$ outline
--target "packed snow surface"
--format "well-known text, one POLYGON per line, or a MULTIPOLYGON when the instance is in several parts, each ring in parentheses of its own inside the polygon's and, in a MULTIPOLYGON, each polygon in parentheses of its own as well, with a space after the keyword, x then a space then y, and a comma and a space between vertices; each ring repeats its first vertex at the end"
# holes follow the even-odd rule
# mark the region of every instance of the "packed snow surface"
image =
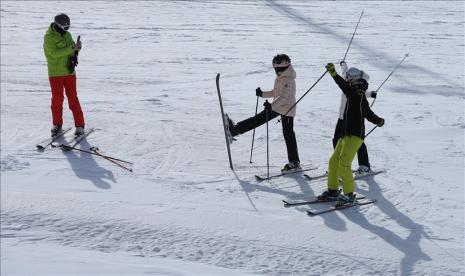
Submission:
MULTIPOLYGON (((76 275, 122 274, 143 275, 464 275, 464 67, 464 2, 421 1, 269 1, 1 1, 1 275, 34 274, 76 275), (328 204, 284 208, 281 200, 310 199, 327 189, 325 180, 306 181, 300 174, 257 183, 253 175, 266 175, 266 126, 256 129, 252 163, 249 164, 252 132, 241 135, 231 146, 235 173, 229 167, 214 77, 219 73, 225 111, 237 122, 255 114, 255 87, 271 90, 275 76, 270 60, 278 53, 289 54, 297 74, 297 97, 303 95, 325 71, 326 62, 334 62, 338 71, 362 9, 364 13, 346 58, 348 65, 362 69, 370 75, 370 89, 377 89, 405 55, 410 55, 379 91, 373 110, 387 121, 384 127, 375 129, 366 139, 373 169, 386 169, 386 173, 356 181, 357 193, 377 200, 376 204, 310 217, 306 210, 326 208, 328 204), (98 129, 79 145, 83 150, 97 145, 102 153, 134 163, 133 174, 98 156, 49 148, 43 152, 36 152, 35 144, 48 137, 51 124, 50 91, 43 48, 43 35, 56 14, 62 11, 70 16, 72 37, 81 36, 83 46, 77 67, 78 91, 87 126, 98 129)), ((337 119, 341 92, 328 73, 298 105, 294 124, 302 166, 318 166, 310 175, 324 174, 332 149, 332 136, 337 119)), ((276 174, 287 161, 281 126, 276 119, 269 123, 270 171, 276 174)), ((65 126, 74 126, 66 101, 64 107, 65 126)), ((374 126, 367 121, 367 132, 374 126)))

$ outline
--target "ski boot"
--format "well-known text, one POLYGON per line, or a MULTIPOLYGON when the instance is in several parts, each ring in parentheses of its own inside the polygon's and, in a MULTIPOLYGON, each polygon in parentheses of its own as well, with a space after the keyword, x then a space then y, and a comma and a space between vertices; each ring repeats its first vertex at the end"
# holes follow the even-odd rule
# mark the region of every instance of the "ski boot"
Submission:
POLYGON ((283 173, 291 173, 302 169, 301 165, 300 167, 300 162, 289 162, 289 163, 285 165, 281 171, 283 173))
POLYGON ((373 172, 370 168, 370 167, 364 165, 360 165, 358 169, 355 171, 355 175, 361 175, 373 172))
POLYGON ((340 194, 341 190, 336 190, 328 189, 328 190, 322 193, 321 195, 317 196, 317 199, 320 200, 336 200, 340 194))
POLYGON ((351 193, 345 194, 340 193, 337 197, 335 206, 338 207, 347 206, 347 205, 351 206, 356 204, 357 202, 355 193, 351 193))
POLYGON ((84 128, 83 126, 81 127, 76 127, 74 134, 75 136, 79 136, 84 135, 85 131, 84 132, 84 128))
POLYGON ((53 125, 53 126, 51 130, 51 136, 53 137, 59 134, 62 130, 62 126, 60 125, 53 125))
POLYGON ((229 118, 228 114, 226 114, 225 113, 224 118, 226 125, 226 133, 227 139, 229 144, 232 144, 235 140, 233 130, 235 125, 233 121, 229 118))

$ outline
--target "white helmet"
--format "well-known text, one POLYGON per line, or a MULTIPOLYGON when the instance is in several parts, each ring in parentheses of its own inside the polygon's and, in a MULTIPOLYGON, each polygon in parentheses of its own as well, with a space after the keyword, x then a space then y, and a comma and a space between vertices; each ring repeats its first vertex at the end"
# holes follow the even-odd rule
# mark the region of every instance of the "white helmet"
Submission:
POLYGON ((356 81, 362 79, 363 79, 368 82, 369 80, 369 75, 363 71, 358 69, 359 68, 351 67, 346 73, 346 77, 348 81, 356 81))

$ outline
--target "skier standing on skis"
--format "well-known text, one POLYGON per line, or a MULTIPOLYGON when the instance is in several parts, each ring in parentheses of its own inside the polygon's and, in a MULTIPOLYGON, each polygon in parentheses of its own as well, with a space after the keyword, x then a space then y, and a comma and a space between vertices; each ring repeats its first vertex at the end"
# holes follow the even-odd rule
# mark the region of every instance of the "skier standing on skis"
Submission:
POLYGON ((63 122, 63 113, 64 89, 68 100, 69 107, 72 112, 76 129, 75 134, 76 136, 84 134, 84 127, 85 123, 83 114, 77 94, 76 87, 76 74, 74 68, 77 64, 77 55, 82 46, 80 40, 75 43, 71 35, 68 31, 70 27, 70 18, 65 14, 58 14, 54 19, 44 36, 44 53, 47 61, 48 73, 52 96, 51 101, 51 106, 53 125, 51 131, 52 137, 61 131, 63 122))
POLYGON ((231 142, 233 137, 242 134, 266 123, 266 119, 271 120, 281 115, 281 119, 284 139, 286 144, 289 163, 284 166, 281 172, 291 172, 301 169, 295 134, 293 128, 293 123, 296 112, 295 106, 289 111, 290 108, 295 104, 296 84, 295 82, 296 74, 291 64, 291 59, 286 54, 278 54, 272 59, 272 64, 277 76, 275 80, 273 90, 269 91, 262 91, 259 86, 256 90, 256 96, 267 98, 274 98, 272 103, 264 102, 265 109, 253 117, 244 120, 236 124, 226 114, 227 130, 231 142))
POLYGON ((384 124, 384 119, 380 118, 370 109, 365 93, 368 88, 368 82, 364 79, 364 75, 363 71, 354 68, 350 74, 347 74, 347 81, 338 75, 333 64, 328 62, 326 68, 344 94, 347 96, 347 102, 345 106, 342 122, 341 136, 338 140, 333 153, 329 161, 328 170, 328 190, 322 194, 317 198, 322 200, 329 199, 336 199, 339 204, 354 204, 356 201, 355 192, 355 183, 351 168, 351 164, 359 148, 362 144, 365 136, 364 117, 381 128, 384 124), (343 190, 343 194, 339 194, 338 183, 338 176, 342 177, 343 190))
MULTIPOLYGON (((338 120, 336 126, 333 138, 333 149, 336 148, 337 143, 340 138, 342 138, 344 131, 343 121, 344 117, 344 113, 346 106, 347 102, 347 98, 345 94, 341 92, 341 101, 338 120)), ((362 174, 371 172, 367 148, 364 141, 357 152, 358 161, 359 167, 356 173, 358 174, 362 174)), ((349 79, 355 79, 352 75, 356 76, 360 74, 359 70, 353 67, 348 70, 348 67, 345 61, 341 61, 340 64, 342 71, 341 75, 346 81, 349 79)), ((377 93, 374 91, 369 91, 365 91, 365 95, 367 98, 371 97, 376 98, 377 93)), ((369 80, 369 76, 363 72, 363 79, 367 81, 369 80)))

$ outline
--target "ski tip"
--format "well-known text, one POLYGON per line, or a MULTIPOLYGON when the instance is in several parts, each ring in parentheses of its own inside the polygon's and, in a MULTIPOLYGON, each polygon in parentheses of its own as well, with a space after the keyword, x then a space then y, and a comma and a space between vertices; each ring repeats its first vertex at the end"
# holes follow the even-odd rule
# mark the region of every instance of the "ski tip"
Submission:
POLYGON ((217 73, 216 77, 217 81, 220 77, 220 73, 217 73))
POLYGON ((255 175, 255 179, 260 182, 265 180, 265 179, 257 175, 255 175))
POLYGON ((46 149, 44 147, 40 145, 36 145, 36 149, 41 152, 42 152, 46 149))
POLYGON ((315 216, 316 214, 309 210, 307 210, 307 215, 310 216, 315 216))

